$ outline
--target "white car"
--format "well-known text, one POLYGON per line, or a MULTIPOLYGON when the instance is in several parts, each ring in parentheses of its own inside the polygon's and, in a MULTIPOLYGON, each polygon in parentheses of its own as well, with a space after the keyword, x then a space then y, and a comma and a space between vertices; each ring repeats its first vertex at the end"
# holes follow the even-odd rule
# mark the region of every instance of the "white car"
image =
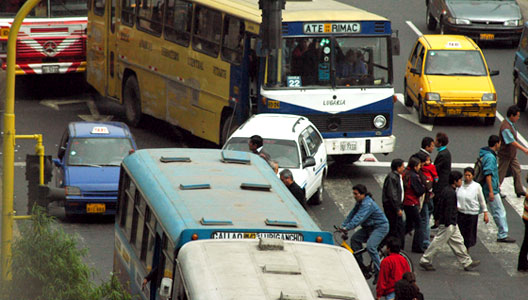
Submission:
POLYGON ((248 142, 249 138, 254 135, 260 135, 263 139, 263 151, 270 155, 272 161, 278 162, 279 172, 285 169, 290 169, 297 184, 304 189, 308 203, 318 204, 323 200, 324 180, 328 170, 326 150, 322 136, 315 126, 306 118, 301 116, 284 114, 258 114, 252 116, 233 133, 222 148, 229 150, 249 151, 248 142))

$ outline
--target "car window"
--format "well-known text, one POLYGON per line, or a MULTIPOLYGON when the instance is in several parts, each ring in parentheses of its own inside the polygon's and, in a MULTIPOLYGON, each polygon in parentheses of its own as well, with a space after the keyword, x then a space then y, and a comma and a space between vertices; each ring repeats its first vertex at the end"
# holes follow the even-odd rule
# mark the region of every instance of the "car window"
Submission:
POLYGON ((132 145, 129 139, 125 138, 73 138, 68 151, 68 159, 67 164, 71 166, 78 165, 114 165, 118 166, 121 162, 128 154, 131 149, 133 149, 132 145))
MULTIPOLYGON (((264 138, 263 150, 270 155, 271 160, 275 161, 279 164, 279 168, 299 168, 300 163, 298 150, 296 141, 290 140, 268 139, 264 138)), ((226 144, 223 149, 228 150, 232 150, 249 152, 248 143, 249 138, 239 137, 232 137, 226 144)))
POLYGON ((421 74, 422 70, 423 62, 425 54, 425 48, 420 44, 418 57, 417 58, 415 67, 421 74))
POLYGON ((487 76, 487 72, 482 55, 481 55, 480 51, 474 50, 431 50, 427 52, 425 74, 432 75, 471 76, 487 76))
POLYGON ((318 134, 313 128, 314 127, 308 126, 301 134, 301 135, 305 142, 308 149, 307 148, 309 156, 314 156, 318 149, 322 141, 321 140, 318 134))
POLYGON ((68 129, 66 129, 62 136, 60 144, 59 143, 58 157, 61 161, 63 159, 67 146, 68 143, 69 133, 68 129))
POLYGON ((308 152, 303 142, 303 137, 301 136, 303 135, 299 136, 299 141, 298 139, 300 149, 301 157, 301 161, 305 162, 306 157, 308 157, 308 152))
POLYGON ((423 47, 421 43, 419 42, 417 42, 411 55, 410 60, 411 66, 415 66, 415 63, 419 53, 422 51, 423 47))

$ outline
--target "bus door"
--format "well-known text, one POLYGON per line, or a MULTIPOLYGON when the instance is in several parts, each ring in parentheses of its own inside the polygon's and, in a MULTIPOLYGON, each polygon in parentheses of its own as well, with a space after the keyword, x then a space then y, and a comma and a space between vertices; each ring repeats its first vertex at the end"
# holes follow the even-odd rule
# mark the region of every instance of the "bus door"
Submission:
POLYGON ((106 23, 107 25, 105 31, 107 34, 107 46, 106 50, 107 62, 105 75, 106 81, 106 96, 113 97, 117 97, 117 91, 116 86, 118 86, 117 79, 117 74, 118 70, 117 66, 116 47, 117 40, 116 39, 116 0, 106 0, 111 1, 110 5, 110 9, 109 18, 106 23))
POLYGON ((156 270, 156 273, 152 279, 150 285, 150 292, 149 299, 154 300, 159 299, 159 288, 164 272, 164 263, 162 260, 161 249, 162 251, 162 241, 161 237, 162 235, 162 231, 161 227, 158 222, 156 225, 156 233, 154 249, 153 255, 152 268, 154 270, 156 270))
POLYGON ((89 0, 93 1, 88 15, 87 38, 87 82, 96 89, 99 94, 106 95, 106 75, 105 77, 106 67, 105 57, 106 51, 106 34, 107 36, 105 17, 107 15, 106 10, 106 0, 89 0))

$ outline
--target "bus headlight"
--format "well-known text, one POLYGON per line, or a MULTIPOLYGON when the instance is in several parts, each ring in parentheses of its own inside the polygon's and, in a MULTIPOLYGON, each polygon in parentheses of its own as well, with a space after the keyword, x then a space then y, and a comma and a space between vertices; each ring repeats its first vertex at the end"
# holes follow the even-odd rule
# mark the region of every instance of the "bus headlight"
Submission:
POLYGON ((438 93, 426 93, 426 96, 425 97, 427 101, 440 101, 441 99, 440 94, 438 93))
POLYGON ((378 115, 374 118, 373 122, 374 126, 379 129, 380 129, 386 126, 387 122, 386 117, 382 115, 378 115))
POLYGON ((65 187, 66 193, 66 195, 71 196, 79 196, 81 195, 81 191, 79 187, 73 186, 67 186, 65 187))
POLYGON ((484 93, 481 99, 483 100, 481 101, 496 101, 496 94, 494 93, 484 93))

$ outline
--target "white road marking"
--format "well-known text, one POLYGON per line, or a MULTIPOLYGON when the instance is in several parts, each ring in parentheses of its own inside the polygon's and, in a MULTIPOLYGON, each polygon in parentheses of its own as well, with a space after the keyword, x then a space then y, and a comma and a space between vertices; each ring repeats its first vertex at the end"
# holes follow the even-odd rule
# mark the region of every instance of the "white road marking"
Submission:
POLYGON ((113 116, 109 115, 100 115, 100 114, 93 100, 41 100, 40 104, 51 108, 58 111, 60 105, 66 105, 82 103, 86 103, 90 111, 90 115, 78 115, 78 117, 85 121, 111 121, 113 116))
POLYGON ((406 23, 418 36, 422 36, 423 35, 419 29, 410 21, 406 21, 406 23))
POLYGON ((414 124, 419 126, 429 131, 432 131, 433 127, 433 125, 427 124, 423 124, 419 122, 417 112, 412 108, 414 107, 409 107, 405 106, 404 99, 404 95, 400 93, 395 93, 396 97, 398 101, 399 102, 407 109, 409 113, 407 114, 398 114, 398 116, 409 121, 414 124))
POLYGON ((41 103, 39 104, 49 107, 58 111, 59 109, 59 105, 63 105, 74 104, 83 103, 87 101, 85 100, 43 100, 39 102, 41 103))

